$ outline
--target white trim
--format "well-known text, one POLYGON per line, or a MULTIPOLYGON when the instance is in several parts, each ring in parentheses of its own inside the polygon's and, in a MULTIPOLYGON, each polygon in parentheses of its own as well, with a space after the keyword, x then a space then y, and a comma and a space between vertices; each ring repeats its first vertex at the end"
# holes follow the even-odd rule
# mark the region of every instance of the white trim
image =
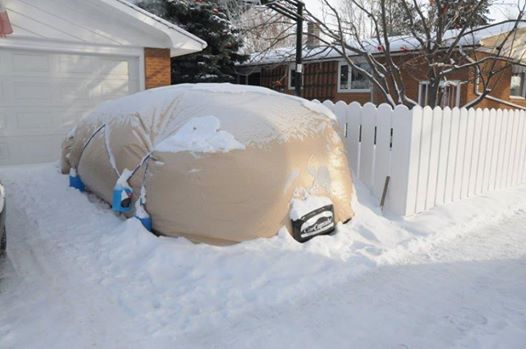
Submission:
MULTIPOLYGON (((337 92, 340 93, 349 93, 351 89, 347 88, 341 89, 341 69, 342 65, 347 65, 349 64, 345 62, 340 60, 339 62, 338 60, 337 82, 337 92)), ((348 81, 349 83, 350 76, 348 77, 348 81)), ((350 66, 348 72, 350 72, 350 68, 351 68, 350 66)))
MULTIPOLYGON (((292 79, 292 70, 295 70, 296 66, 296 63, 289 63, 288 72, 288 90, 294 90, 295 88, 295 87, 291 85, 292 79)), ((304 75, 302 72, 301 77, 302 81, 301 88, 302 90, 304 87, 304 83, 303 85, 304 79, 304 75)), ((300 69, 302 69, 301 66, 300 69)))
POLYGON ((139 72, 139 87, 140 91, 144 91, 146 88, 146 81, 145 73, 146 69, 145 62, 144 50, 141 50, 141 52, 139 56, 139 68, 138 66, 139 72))
POLYGON ((510 99, 514 99, 512 98, 518 99, 522 98, 523 100, 526 96, 526 73, 524 72, 513 72, 513 70, 510 79, 510 94, 509 92, 510 99), (514 75, 520 75, 521 79, 521 95, 512 95, 511 82, 514 75))
POLYGON ((462 84, 461 82, 457 80, 456 83, 457 94, 456 99, 456 107, 460 107, 460 102, 461 96, 460 98, 461 92, 462 84))
MULTIPOLYGON (((448 79, 447 84, 454 85, 456 89, 455 103, 455 107, 460 107, 460 96, 462 84, 459 80, 449 80, 448 79)), ((427 80, 423 80, 425 81, 419 81, 418 94, 418 103, 420 106, 424 106, 423 103, 422 99, 423 97, 422 92, 423 94, 422 89, 424 85, 429 85, 429 81, 427 80)), ((446 84, 445 80, 440 82, 440 87, 444 87, 446 84)))
POLYGON ((203 40, 194 35, 171 23, 124 0, 98 0, 145 23, 161 31, 167 35, 171 43, 171 52, 173 57, 181 47, 180 37, 174 33, 176 33, 185 36, 195 44, 195 47, 187 50, 186 54, 202 51, 207 47, 207 43, 203 40))
POLYGON ((348 88, 341 88, 341 67, 344 65, 348 66, 348 75, 349 73, 348 81, 349 85, 352 85, 352 66, 348 64, 348 62, 340 60, 338 61, 337 82, 337 92, 340 93, 369 93, 373 90, 370 87, 366 89, 354 89, 350 87, 348 88))
POLYGON ((53 40, 41 38, 29 39, 8 37, 4 39, 0 40, 0 49, 4 48, 23 49, 43 51, 66 52, 90 54, 118 55, 123 56, 131 56, 138 57, 145 50, 141 47, 131 47, 113 46, 93 45, 53 40))

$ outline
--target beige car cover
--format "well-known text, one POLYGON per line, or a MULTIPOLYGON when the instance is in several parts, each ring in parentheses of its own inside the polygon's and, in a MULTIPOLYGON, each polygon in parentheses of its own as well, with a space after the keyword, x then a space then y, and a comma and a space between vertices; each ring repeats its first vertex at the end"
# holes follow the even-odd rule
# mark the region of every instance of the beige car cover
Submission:
POLYGON ((79 121, 64 141, 61 164, 63 173, 77 172, 87 189, 111 204, 113 189, 120 175, 134 171, 128 181, 133 190, 133 201, 137 201, 142 191, 146 209, 153 222, 153 230, 162 235, 183 236, 195 242, 218 244, 228 244, 261 237, 272 237, 283 225, 291 231, 291 211, 293 202, 306 202, 310 197, 324 198, 333 204, 335 222, 347 221, 354 215, 351 206, 352 184, 349 167, 334 115, 321 104, 282 94, 265 88, 226 84, 185 84, 149 90, 102 104, 94 111, 79 121))

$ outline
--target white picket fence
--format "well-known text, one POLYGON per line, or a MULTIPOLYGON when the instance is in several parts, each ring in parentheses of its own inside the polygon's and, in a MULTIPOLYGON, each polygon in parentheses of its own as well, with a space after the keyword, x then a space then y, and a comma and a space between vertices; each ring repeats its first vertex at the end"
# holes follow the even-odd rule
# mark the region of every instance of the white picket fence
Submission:
POLYGON ((322 102, 337 115, 353 172, 353 176, 363 182, 380 201, 386 177, 390 177, 385 204, 385 208, 397 214, 408 215, 426 210, 438 205, 460 200, 471 196, 526 183, 526 112, 521 110, 501 110, 415 107, 411 110, 404 106, 397 106, 394 110, 387 104, 378 106, 368 103, 363 106, 355 102, 349 105, 341 101, 334 104, 330 101, 322 102))

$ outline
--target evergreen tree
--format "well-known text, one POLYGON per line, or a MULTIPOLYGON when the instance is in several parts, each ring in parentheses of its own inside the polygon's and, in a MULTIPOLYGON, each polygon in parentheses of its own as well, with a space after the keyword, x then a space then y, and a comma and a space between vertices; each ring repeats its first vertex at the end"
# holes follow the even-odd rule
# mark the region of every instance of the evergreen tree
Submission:
MULTIPOLYGON (((440 3, 434 0, 430 0, 429 4, 421 4, 421 10, 424 14, 428 13, 426 21, 429 27, 438 20, 437 14, 440 14, 444 20, 443 23, 450 29, 462 28, 463 26, 474 27, 484 25, 490 23, 489 12, 489 8, 492 4, 492 0, 441 0, 440 3)), ((410 34, 411 30, 410 17, 414 20, 414 29, 418 32, 422 32, 422 21, 417 12, 412 1, 408 0, 404 0, 407 8, 403 5, 401 0, 384 0, 384 4, 386 13, 385 20, 385 27, 381 27, 391 36, 410 34)), ((376 2, 373 12, 377 19, 382 19, 381 2, 376 2)))
POLYGON ((406 35, 411 33, 411 17, 417 22, 418 18, 413 2, 410 0, 405 0, 405 7, 401 0, 385 0, 383 1, 370 1, 371 12, 377 20, 381 34, 385 33, 389 36, 397 36, 406 35), (384 18, 382 8, 382 4, 385 8, 385 25, 384 22, 384 18))
POLYGON ((155 14, 177 25, 207 42, 207 48, 201 52, 173 58, 172 63, 172 80, 173 84, 184 83, 211 82, 233 82, 235 78, 235 63, 245 61, 248 57, 238 53, 242 45, 242 39, 239 35, 239 31, 234 28, 227 16, 225 8, 216 1, 182 0, 143 0, 137 4, 146 10, 155 14))
POLYGON ((474 27, 488 24, 490 20, 489 15, 489 8, 491 4, 491 0, 442 0, 441 7, 436 9, 446 16, 447 23, 451 22, 450 25, 451 28, 461 28, 467 26, 474 27))
MULTIPOLYGON (((416 17, 414 13, 408 14, 406 8, 401 4, 399 0, 385 0, 385 26, 382 30, 386 31, 389 36, 395 36, 409 34, 410 32, 410 21, 409 16, 416 17)), ((382 18, 382 9, 380 8, 380 4, 376 5, 379 7, 376 11, 376 18, 382 18)), ((410 11, 413 11, 413 7, 412 2, 406 1, 407 7, 408 5, 410 11)))

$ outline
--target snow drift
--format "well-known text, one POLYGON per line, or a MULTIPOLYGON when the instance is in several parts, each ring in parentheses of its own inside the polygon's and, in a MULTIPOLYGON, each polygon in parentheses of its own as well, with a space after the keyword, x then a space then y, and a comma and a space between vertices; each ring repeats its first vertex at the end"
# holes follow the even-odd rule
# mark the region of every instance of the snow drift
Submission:
POLYGON ((61 164, 63 173, 76 172, 87 188, 107 202, 111 202, 115 185, 129 186, 132 195, 131 200, 143 215, 143 208, 152 218, 154 231, 164 235, 188 237, 192 241, 219 244, 228 244, 256 238, 274 236, 283 225, 292 231, 291 219, 315 202, 332 205, 335 223, 349 220, 354 215, 351 206, 352 182, 343 144, 336 129, 337 125, 333 114, 323 106, 295 97, 285 95, 263 88, 224 84, 186 84, 150 90, 105 103, 80 121, 64 141, 61 164))

